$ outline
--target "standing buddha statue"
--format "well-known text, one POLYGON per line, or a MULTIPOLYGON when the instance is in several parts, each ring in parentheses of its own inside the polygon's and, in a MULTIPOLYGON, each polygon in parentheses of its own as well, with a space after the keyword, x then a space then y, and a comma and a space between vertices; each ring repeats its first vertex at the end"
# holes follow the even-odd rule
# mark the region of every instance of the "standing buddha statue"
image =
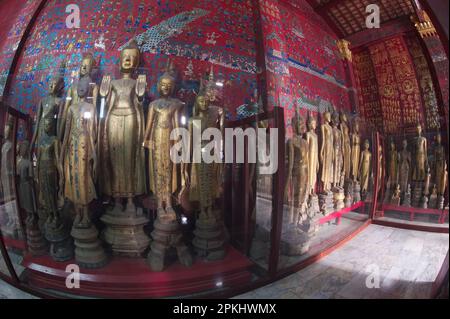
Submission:
POLYGON ((222 259, 225 255, 225 251, 224 247, 225 239, 224 223, 221 211, 215 205, 216 199, 220 197, 222 189, 222 165, 220 162, 220 156, 221 144, 207 140, 193 140, 197 137, 200 137, 204 131, 210 128, 217 128, 223 132, 224 114, 222 109, 210 105, 210 101, 206 94, 201 93, 197 96, 194 108, 194 113, 189 123, 189 127, 190 145, 200 145, 202 150, 210 148, 213 142, 215 160, 211 163, 206 163, 203 159, 199 161, 191 161, 190 169, 185 166, 185 170, 186 180, 189 186, 189 197, 190 201, 199 203, 200 213, 196 222, 195 237, 193 241, 193 245, 200 256, 210 260, 215 260, 222 259), (194 131, 200 132, 198 136, 194 131))
POLYGON ((306 131, 306 126, 302 117, 296 112, 296 116, 292 119, 292 124, 294 131, 294 136, 288 140, 287 146, 288 154, 288 168, 285 189, 285 194, 287 194, 290 186, 292 191, 292 201, 289 222, 292 224, 300 224, 307 218, 306 214, 309 176, 308 172, 309 166, 309 155, 308 150, 309 146, 307 141, 303 137, 306 131))
POLYGON ((122 78, 112 81, 109 76, 104 76, 100 89, 100 96, 106 99, 106 114, 101 143, 101 152, 108 175, 103 175, 103 191, 115 200, 114 208, 107 211, 102 217, 102 221, 106 223, 105 236, 106 242, 112 246, 113 253, 137 258, 148 247, 149 239, 142 229, 148 221, 143 214, 142 208, 137 208, 134 202, 135 198, 146 193, 145 174, 145 155, 142 147, 144 130, 144 122, 143 101, 145 93, 146 83, 146 75, 139 75, 137 81, 131 77, 139 64, 140 58, 140 51, 135 41, 131 41, 122 51, 120 57, 120 70, 122 78), (127 201, 123 207, 123 200, 127 201))
POLYGON ((369 181, 371 173, 371 169, 372 155, 369 149, 370 148, 370 144, 368 140, 365 140, 364 145, 364 149, 361 153, 361 156, 359 166, 359 180, 361 184, 361 191, 363 194, 367 192, 369 188, 369 181))
POLYGON ((398 157, 398 163, 399 167, 398 172, 398 183, 400 184, 400 188, 403 195, 407 190, 408 188, 410 174, 411 164, 411 154, 409 150, 408 149, 408 143, 406 139, 402 141, 402 150, 399 152, 398 157))
POLYGON ((339 120, 339 113, 335 112, 333 115, 332 127, 333 131, 334 153, 333 160, 333 186, 336 188, 341 188, 343 185, 343 173, 342 175, 343 169, 343 136, 342 132, 339 128, 340 123, 339 120))
POLYGON ((395 141, 396 140, 392 139, 390 141, 390 148, 389 153, 387 175, 388 173, 387 180, 387 187, 391 188, 395 188, 398 182, 398 172, 399 158, 399 154, 396 148, 395 141))
POLYGON ((66 126, 64 129, 64 140, 61 149, 60 161, 64 171, 64 196, 74 205, 76 214, 71 233, 75 241, 75 258, 78 264, 87 268, 97 268, 103 266, 106 262, 106 256, 98 238, 98 231, 92 223, 89 214, 89 204, 97 198, 95 186, 98 162, 97 153, 97 111, 95 106, 87 101, 89 86, 89 82, 81 80, 77 88, 78 101, 70 105, 66 115, 66 126))
POLYGON ((417 135, 415 151, 415 164, 413 172, 413 180, 419 182, 423 182, 426 177, 426 172, 428 164, 427 146, 427 142, 426 138, 422 136, 422 127, 419 123, 417 126, 417 135))
POLYGON ((186 266, 191 266, 192 258, 187 247, 182 241, 182 236, 172 199, 173 194, 182 187, 181 165, 172 162, 170 152, 174 142, 170 138, 171 132, 180 127, 180 121, 183 111, 183 103, 178 99, 174 97, 175 89, 175 77, 173 65, 168 62, 165 74, 160 77, 157 87, 160 98, 152 102, 149 107, 149 113, 144 137, 143 146, 149 150, 149 177, 150 189, 155 196, 157 203, 157 216, 152 234, 154 240, 151 246, 151 250, 148 256, 148 262, 153 271, 163 271, 165 264, 165 257, 168 250, 172 247, 176 247, 179 261, 186 266))
POLYGON ((342 133, 343 139, 343 165, 344 175, 346 180, 350 178, 351 170, 351 151, 350 134, 348 125, 347 116, 344 112, 340 112, 340 128, 342 133))
POLYGON ((334 148, 333 130, 330 124, 331 120, 331 113, 327 110, 323 115, 323 123, 321 126, 322 141, 321 145, 320 158, 321 167, 322 171, 321 176, 321 180, 323 184, 323 189, 324 193, 330 193, 334 175, 333 170, 334 148))
POLYGON ((355 182, 357 181, 359 173, 360 151, 360 144, 361 140, 360 135, 359 129, 360 131, 360 126, 359 119, 355 118, 353 122, 353 131, 351 137, 351 143, 352 147, 351 152, 351 166, 352 164, 351 172, 351 176, 355 182))
POLYGON ((316 133, 317 121, 315 117, 312 114, 308 114, 308 131, 306 134, 306 139, 308 146, 308 194, 312 195, 316 193, 316 189, 317 175, 319 173, 318 146, 318 137, 316 133))
POLYGON ((437 134, 436 139, 436 144, 434 150, 434 175, 437 192, 438 196, 443 196, 445 193, 447 178, 447 166, 445 150, 444 146, 442 145, 442 141, 441 134, 437 134))

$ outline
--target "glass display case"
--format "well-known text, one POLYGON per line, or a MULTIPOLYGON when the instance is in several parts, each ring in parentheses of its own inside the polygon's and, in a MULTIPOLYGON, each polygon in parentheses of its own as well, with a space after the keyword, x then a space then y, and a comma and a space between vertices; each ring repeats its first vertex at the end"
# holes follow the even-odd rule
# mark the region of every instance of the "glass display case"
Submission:
POLYGON ((84 15, 82 28, 66 28, 59 19, 68 1, 42 1, 23 35, 7 73, 0 104, 1 169, 0 182, 0 277, 17 286, 50 297, 139 298, 228 297, 274 281, 309 265, 351 239, 371 223, 417 223, 448 228, 448 191, 446 178, 447 136, 407 127, 402 135, 386 135, 359 111, 348 42, 325 30, 319 16, 305 22, 312 9, 271 6, 267 1, 146 1, 78 2, 84 15), (79 272, 79 285, 67 279, 79 272))

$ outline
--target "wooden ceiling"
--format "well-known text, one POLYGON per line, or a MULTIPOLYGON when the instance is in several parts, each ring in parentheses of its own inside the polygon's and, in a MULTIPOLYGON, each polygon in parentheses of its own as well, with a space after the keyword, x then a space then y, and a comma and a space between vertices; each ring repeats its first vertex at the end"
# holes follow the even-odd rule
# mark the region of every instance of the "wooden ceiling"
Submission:
MULTIPOLYGON (((346 37, 367 29, 366 24, 366 19, 369 13, 366 13, 366 7, 371 4, 375 4, 379 6, 380 10, 380 16, 381 24, 393 20, 406 16, 409 16, 415 13, 415 7, 414 0, 308 0, 309 4, 321 15, 340 37, 346 37)), ((292 4, 299 0, 291 0, 292 4)))

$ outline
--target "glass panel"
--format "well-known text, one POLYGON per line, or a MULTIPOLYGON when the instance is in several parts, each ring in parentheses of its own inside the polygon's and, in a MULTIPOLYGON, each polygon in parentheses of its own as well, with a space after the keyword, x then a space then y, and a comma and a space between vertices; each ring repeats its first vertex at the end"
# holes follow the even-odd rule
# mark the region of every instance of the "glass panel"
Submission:
POLYGON ((384 164, 385 170, 383 196, 378 199, 378 210, 375 218, 383 221, 424 226, 448 228, 448 179, 447 158, 448 160, 446 135, 444 131, 436 130, 430 131, 420 128, 420 138, 418 127, 404 128, 400 134, 383 136, 383 143, 387 153, 387 158, 384 164))
POLYGON ((368 219, 373 200, 373 185, 375 154, 372 132, 360 118, 354 118, 347 114, 341 113, 314 115, 299 112, 292 120, 292 134, 286 141, 286 180, 279 269, 295 265, 337 244, 362 226, 368 219), (318 172, 310 175, 309 171, 318 172))

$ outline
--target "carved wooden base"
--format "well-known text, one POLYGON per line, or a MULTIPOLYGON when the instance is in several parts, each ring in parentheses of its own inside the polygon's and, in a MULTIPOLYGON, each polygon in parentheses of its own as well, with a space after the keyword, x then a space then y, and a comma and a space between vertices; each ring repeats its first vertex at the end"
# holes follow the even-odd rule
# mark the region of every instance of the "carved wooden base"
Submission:
POLYGON ((47 223, 45 225, 45 238, 51 243, 50 250, 50 254, 55 261, 60 262, 64 262, 69 260, 74 257, 74 250, 73 241, 68 230, 65 225, 57 221, 51 224, 47 223))
POLYGON ((424 209, 428 209, 428 202, 429 200, 427 196, 423 196, 420 203, 420 207, 424 209))
POLYGON ((334 212, 334 196, 332 192, 329 192, 321 194, 319 196, 320 211, 321 209, 322 214, 326 216, 334 212))
POLYGON ((422 183, 418 182, 415 186, 413 191, 412 198, 412 206, 415 207, 420 207, 420 203, 422 198, 423 190, 422 183))
POLYGON ((356 181, 353 185, 353 203, 357 203, 361 201, 361 187, 360 183, 356 181))
POLYGON ((353 204, 353 182, 349 180, 347 180, 345 184, 345 197, 344 202, 345 208, 348 208, 352 206, 353 204))
POLYGON ((432 194, 430 197, 429 201, 429 205, 428 206, 432 209, 437 209, 438 207, 438 198, 437 194, 432 194))
POLYGON ((308 216, 313 217, 319 214, 320 214, 320 210, 319 199, 317 195, 313 194, 314 195, 310 195, 308 201, 308 216))
POLYGON ((409 191, 407 191, 404 196, 404 197, 403 201, 402 206, 406 207, 410 207, 411 205, 411 192, 409 191))
POLYGON ((154 223, 154 229, 151 235, 153 240, 151 246, 151 250, 147 258, 147 261, 153 271, 159 272, 164 270, 166 261, 166 255, 171 248, 176 248, 178 259, 180 263, 187 267, 192 266, 193 260, 188 248, 183 242, 183 236, 178 223, 176 220, 171 222, 164 223, 158 217, 154 223))
POLYGON ((122 208, 116 205, 112 210, 109 210, 100 218, 106 225, 103 235, 105 242, 109 244, 114 255, 130 257, 138 259, 147 248, 150 242, 150 238, 145 233, 143 227, 148 223, 148 219, 142 214, 142 209, 140 208, 123 211, 122 208))
POLYGON ((334 189, 334 205, 335 211, 343 210, 342 209, 346 207, 345 206, 344 202, 345 196, 344 189, 339 187, 334 189))
MULTIPOLYGON (((196 228, 194 231, 195 238, 193 240, 193 245, 198 255, 199 256, 207 260, 222 260, 225 256, 225 239, 224 226, 221 222, 214 219, 198 219, 196 223, 196 228)), ((221 213, 217 213, 218 216, 221 213)))
POLYGON ((33 256, 40 256, 44 255, 48 253, 48 244, 39 228, 38 224, 37 219, 34 219, 27 221, 26 231, 27 233, 27 244, 29 253, 33 256))
POLYGON ((94 225, 90 223, 90 227, 82 228, 74 225, 72 229, 71 234, 74 239, 75 247, 75 259, 78 265, 83 268, 93 269, 98 268, 104 267, 107 263, 108 259, 100 241, 98 238, 98 232, 94 225))
POLYGON ((444 208, 444 203, 445 199, 444 196, 438 196, 437 203, 437 209, 443 210, 444 208))

